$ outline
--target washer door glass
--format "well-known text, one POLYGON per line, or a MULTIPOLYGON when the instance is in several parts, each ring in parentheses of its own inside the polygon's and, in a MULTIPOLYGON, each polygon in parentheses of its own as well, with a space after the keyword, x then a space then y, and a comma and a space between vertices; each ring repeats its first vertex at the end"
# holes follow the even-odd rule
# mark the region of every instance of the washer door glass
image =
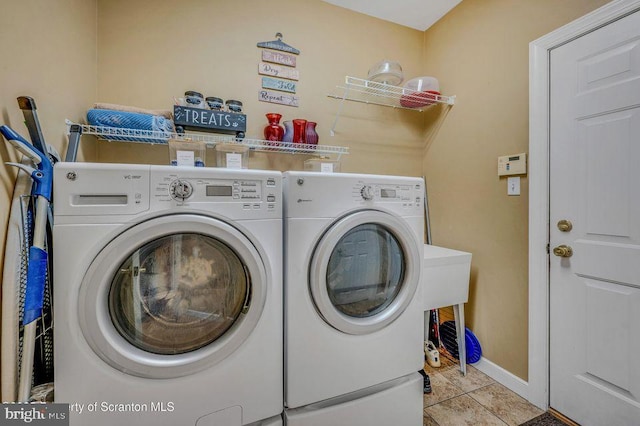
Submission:
POLYGON ((95 257, 89 266, 81 284, 78 299, 79 324, 84 338, 96 355, 114 368, 127 374, 148 378, 173 378, 195 373, 218 363, 235 352, 253 333, 263 313, 269 288, 268 281, 270 273, 257 246, 237 227, 215 218, 193 214, 178 214, 158 217, 137 224, 114 236, 95 257))
POLYGON ((382 211, 366 210, 350 214, 334 222, 319 240, 312 256, 309 273, 309 282, 312 298, 318 311, 325 321, 333 327, 348 334, 366 334, 382 329, 399 317, 412 300, 418 285, 421 260, 419 237, 403 219, 382 211))
POLYGON ((109 298, 109 312, 114 325, 120 334, 131 344, 143 350, 158 354, 179 354, 198 349, 213 342, 223 335, 240 316, 250 292, 250 282, 239 256, 225 243, 209 236, 194 234, 173 234, 149 242, 129 255, 120 267, 112 283, 109 298))
POLYGON ((375 223, 366 223, 355 227, 346 233, 337 243, 331 254, 326 274, 326 284, 328 294, 333 306, 345 315, 358 318, 369 317, 377 314, 390 305, 397 296, 403 285, 406 266, 406 257, 398 240, 390 230, 385 227, 375 223))

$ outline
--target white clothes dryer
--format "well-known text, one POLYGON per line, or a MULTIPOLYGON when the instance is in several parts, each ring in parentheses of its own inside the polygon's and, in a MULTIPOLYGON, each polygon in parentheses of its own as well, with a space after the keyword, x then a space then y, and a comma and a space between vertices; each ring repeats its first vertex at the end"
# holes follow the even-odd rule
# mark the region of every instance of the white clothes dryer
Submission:
POLYGON ((54 172, 54 333, 55 401, 71 404, 71 426, 139 425, 143 426, 279 424, 278 416, 283 408, 282 231, 281 172, 119 164, 57 163, 54 172))
MULTIPOLYGON (((423 179, 417 178, 336 173, 286 172, 283 176, 285 211, 285 406, 289 409, 301 407, 364 389, 415 373, 423 367, 423 332, 421 291, 418 285, 423 263, 423 179)), ((420 403, 415 409, 421 411, 421 392, 420 403)))

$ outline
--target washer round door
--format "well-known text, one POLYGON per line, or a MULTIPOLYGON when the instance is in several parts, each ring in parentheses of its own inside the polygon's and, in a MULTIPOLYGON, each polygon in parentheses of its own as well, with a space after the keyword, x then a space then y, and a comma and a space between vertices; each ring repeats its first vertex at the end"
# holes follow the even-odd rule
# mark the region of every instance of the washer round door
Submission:
POLYGON ((348 334, 366 334, 380 330, 398 318, 411 302, 418 287, 420 262, 419 247, 413 232, 404 221, 388 213, 372 210, 353 213, 338 220, 325 232, 318 243, 312 256, 309 279, 311 294, 317 309, 326 322, 333 327, 348 334))
POLYGON ((188 375, 219 362, 235 351, 251 334, 263 312, 266 296, 268 275, 259 253, 249 239, 232 225, 206 216, 182 214, 164 216, 141 223, 125 231, 110 242, 96 257, 88 269, 80 288, 78 308, 81 328, 85 339, 98 356, 113 367, 125 373, 147 378, 168 378, 188 375))

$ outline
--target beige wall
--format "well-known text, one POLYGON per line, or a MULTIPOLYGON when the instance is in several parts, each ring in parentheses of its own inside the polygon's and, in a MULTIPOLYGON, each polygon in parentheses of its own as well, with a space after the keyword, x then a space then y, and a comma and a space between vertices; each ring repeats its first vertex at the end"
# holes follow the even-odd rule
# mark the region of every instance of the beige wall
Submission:
MULTIPOLYGON (((196 90, 208 96, 242 100, 248 119, 247 138, 261 138, 266 123, 265 112, 279 112, 284 120, 303 117, 316 122, 321 144, 350 147, 351 154, 343 157, 343 171, 421 176, 423 116, 415 112, 405 113, 392 109, 348 102, 337 125, 335 137, 328 134, 340 103, 326 95, 343 83, 346 75, 365 78, 371 65, 385 58, 397 60, 402 64, 406 75, 420 75, 423 66, 421 58, 424 33, 334 6, 319 0, 282 0, 278 1, 250 0, 235 1, 215 0, 190 0, 177 6, 174 0, 100 0, 98 15, 98 97, 99 101, 171 109, 174 97, 180 97, 187 90, 196 90), (283 33, 283 41, 299 49, 302 53, 296 58, 300 79, 298 84, 299 108, 264 103, 257 100, 261 82, 257 69, 261 53, 256 42, 274 40, 277 32, 283 33)), ((99 143, 100 161, 167 163, 168 158, 166 147, 113 143, 99 143)), ((280 169, 302 169, 304 157, 285 154, 252 155, 250 167, 280 169)), ((208 154, 207 163, 212 164, 214 156, 208 154)))
POLYGON ((518 197, 507 195, 506 178, 497 177, 497 156, 528 152, 528 43, 604 4, 606 0, 465 0, 426 32, 424 37, 425 73, 439 78, 443 93, 457 95, 458 102, 442 120, 442 111, 430 111, 426 116, 427 124, 440 128, 427 139, 424 167, 429 193, 433 243, 473 253, 470 300, 466 307, 467 323, 481 341, 484 356, 510 372, 526 380, 528 353, 528 181, 526 176, 521 179, 522 194, 518 197))
MULTIPOLYGON (((47 143, 53 145, 63 156, 66 148, 65 117, 76 121, 83 116, 87 107, 94 100, 96 91, 96 0, 3 0, 2 5, 2 22, 0 26, 0 52, 2 56, 0 68, 0 124, 8 125, 29 140, 29 135, 23 123, 24 118, 15 99, 19 96, 30 96, 35 99, 41 126, 47 143)), ((7 223, 15 176, 14 168, 0 164, 0 259, 3 258, 7 223)), ((18 160, 15 151, 0 137, 0 162, 18 160)), ((94 151, 90 142, 81 147, 81 158, 92 158, 94 151)))

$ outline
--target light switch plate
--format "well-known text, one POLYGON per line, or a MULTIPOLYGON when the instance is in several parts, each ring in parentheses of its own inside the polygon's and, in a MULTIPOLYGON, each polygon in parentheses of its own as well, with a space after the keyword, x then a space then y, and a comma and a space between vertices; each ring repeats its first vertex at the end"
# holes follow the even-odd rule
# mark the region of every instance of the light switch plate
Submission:
POLYGON ((511 155, 498 157, 498 176, 527 174, 526 161, 526 153, 525 153, 511 155))
POLYGON ((511 196, 519 196, 520 194, 520 177, 510 177, 507 179, 508 191, 508 195, 511 196))

